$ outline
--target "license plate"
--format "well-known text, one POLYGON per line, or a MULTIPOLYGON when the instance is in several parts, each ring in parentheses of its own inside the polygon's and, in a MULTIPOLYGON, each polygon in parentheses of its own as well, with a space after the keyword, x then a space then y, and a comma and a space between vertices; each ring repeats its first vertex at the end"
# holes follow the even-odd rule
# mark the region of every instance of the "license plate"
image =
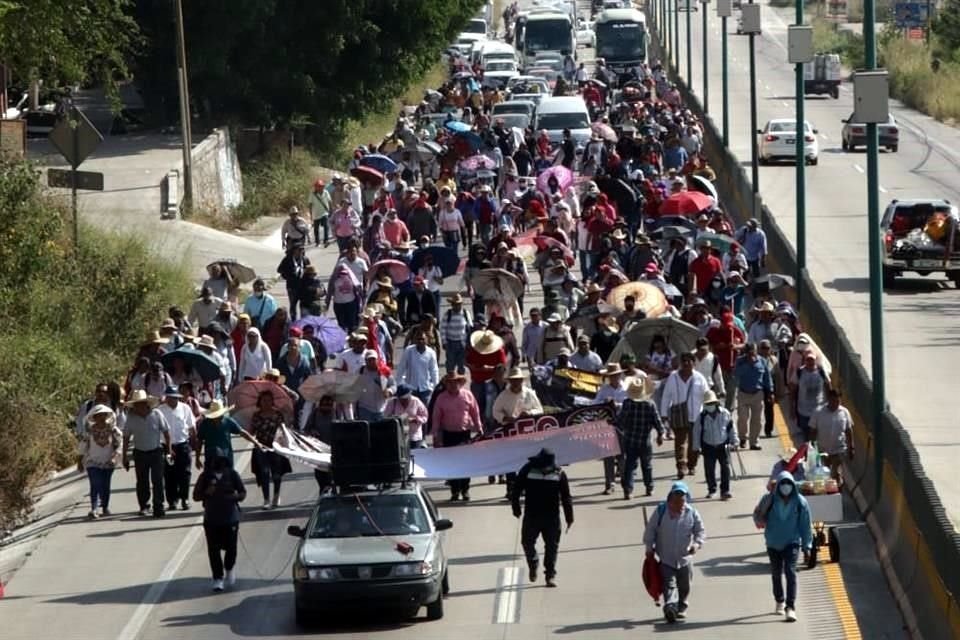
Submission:
POLYGON ((913 266, 920 268, 941 268, 943 263, 938 260, 923 259, 919 259, 914 261, 913 266))
POLYGON ((793 144, 795 143, 795 139, 785 139, 785 143, 789 144, 793 144))

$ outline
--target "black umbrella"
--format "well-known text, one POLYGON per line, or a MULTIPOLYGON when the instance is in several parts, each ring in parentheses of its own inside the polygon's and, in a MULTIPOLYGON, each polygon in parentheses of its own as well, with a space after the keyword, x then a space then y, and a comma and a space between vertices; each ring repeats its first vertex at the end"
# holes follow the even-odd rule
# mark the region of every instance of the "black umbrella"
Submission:
POLYGON ((622 216, 635 210, 637 202, 637 196, 635 192, 627 183, 622 180, 608 177, 601 177, 596 180, 597 184, 601 191, 607 195, 617 206, 622 216))
POLYGON ((221 374, 219 363, 202 351, 190 345, 184 345, 171 352, 165 353, 160 359, 166 370, 173 370, 172 362, 177 359, 183 360, 192 371, 200 376, 204 382, 220 380, 221 374))

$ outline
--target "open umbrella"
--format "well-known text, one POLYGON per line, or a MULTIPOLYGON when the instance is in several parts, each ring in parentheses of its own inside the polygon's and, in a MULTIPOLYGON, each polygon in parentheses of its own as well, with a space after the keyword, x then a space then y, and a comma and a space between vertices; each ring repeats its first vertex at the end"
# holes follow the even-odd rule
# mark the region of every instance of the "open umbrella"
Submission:
POLYGON ((292 326, 303 329, 307 326, 312 326, 314 331, 314 336, 322 342, 328 354, 333 354, 338 353, 343 350, 346 342, 346 333, 333 319, 323 316, 311 316, 305 316, 295 321, 292 326))
POLYGON ((666 339, 668 347, 675 354, 692 351, 695 347, 696 340, 699 335, 698 329, 692 325, 669 315, 665 315, 658 318, 645 319, 636 322, 621 339, 608 361, 617 361, 622 354, 630 354, 635 356, 648 354, 652 338, 656 335, 662 335, 666 339))
POLYGON ((624 216, 634 211, 637 204, 637 195, 633 188, 623 180, 607 177, 603 177, 596 180, 597 185, 602 192, 607 194, 608 198, 616 204, 621 216, 624 216))
POLYGON ((719 196, 713 183, 703 176, 693 175, 688 177, 689 188, 690 189, 704 194, 713 198, 715 203, 719 203, 719 196))
POLYGON ((681 191, 670 196, 660 205, 659 212, 662 215, 693 215, 710 208, 714 205, 710 197, 698 191, 681 191))
POLYGON ((240 283, 246 283, 255 280, 257 276, 253 268, 238 261, 232 258, 223 258, 215 261, 207 265, 208 268, 216 264, 218 264, 229 272, 232 277, 240 283))
MULTIPOLYGON (((475 152, 483 147, 483 139, 475 132, 468 129, 467 130, 455 132, 455 139, 461 141, 471 152, 475 152)), ((469 127, 469 125, 465 125, 464 126, 469 127)))
POLYGON ((705 242, 709 241, 712 248, 721 252, 727 252, 734 241, 733 237, 723 234, 707 232, 705 233, 701 233, 697 236, 696 245, 699 246, 705 242))
POLYGON ((442 273, 443 277, 449 277, 455 275, 458 271, 460 264, 460 260, 455 250, 446 247, 438 246, 430 246, 425 248, 416 250, 411 259, 410 270, 415 273, 423 264, 424 259, 427 254, 433 255, 434 264, 439 267, 442 273))
POLYGON ((489 268, 478 271, 471 280, 472 284, 478 295, 488 300, 515 300, 524 292, 524 285, 517 275, 503 269, 489 268))
POLYGON ((284 415, 288 420, 292 420, 295 412, 293 403, 290 397, 283 388, 271 381, 263 380, 256 380, 242 382, 233 388, 228 394, 228 403, 234 407, 231 416, 243 426, 247 426, 253 414, 257 408, 257 402, 261 393, 270 392, 273 397, 274 407, 284 415))
POLYGON ((166 370, 173 370, 173 360, 179 359, 183 360, 187 366, 205 382, 210 382, 220 380, 222 373, 218 362, 202 351, 189 344, 186 344, 173 351, 163 354, 160 359, 166 370))
POLYGON ((465 171, 473 172, 482 169, 493 170, 496 166, 496 162, 491 158, 481 154, 477 154, 465 159, 460 162, 460 168, 465 171))
POLYGON ((568 326, 576 328, 589 335, 597 331, 596 320, 600 315, 601 311, 597 305, 587 305, 578 307, 574 313, 565 322, 568 326))
POLYGON ((417 144, 417 152, 421 155, 421 159, 425 159, 434 156, 442 155, 444 150, 441 145, 433 141, 422 141, 417 144))
POLYGON ((604 141, 615 143, 618 141, 618 137, 614 129, 607 124, 602 122, 596 122, 591 125, 592 131, 601 137, 604 141))
POLYGON ((363 165, 359 165, 351 170, 350 173, 361 182, 367 184, 380 184, 384 182, 385 178, 381 172, 372 167, 363 165))
POLYGON ((360 387, 357 383, 359 376, 338 370, 329 369, 320 373, 309 376, 301 385, 297 392, 307 401, 318 402, 325 396, 332 396, 335 402, 349 403, 358 400, 360 393, 360 387))
POLYGON ((664 293, 657 287, 647 282, 637 281, 620 285, 611 290, 607 296, 607 303, 622 310, 626 309, 624 300, 628 296, 633 296, 635 300, 635 308, 642 311, 649 318, 657 318, 666 311, 668 304, 664 293))
POLYGON ((471 131, 471 125, 457 120, 451 120, 444 123, 444 127, 448 130, 455 133, 466 133, 471 131))
POLYGON ((755 294, 766 293, 775 290, 784 286, 795 287, 795 281, 793 277, 785 274, 772 273, 760 275, 753 280, 753 290, 755 294))
POLYGON ((385 155, 379 154, 369 154, 362 157, 359 161, 359 165, 370 167, 383 174, 392 173, 397 171, 398 167, 395 161, 385 155))
POLYGON ((451 78, 455 80, 459 80, 473 78, 474 76, 473 71, 460 71, 453 74, 451 78))
POLYGON ((658 279, 654 279, 646 281, 662 291, 666 297, 671 298, 682 297, 683 295, 681 291, 674 285, 658 279))
POLYGON ((540 174, 537 178, 537 189, 544 193, 550 193, 548 183, 551 176, 555 176, 559 184, 559 188, 560 192, 565 191, 569 186, 573 184, 574 177, 571 170, 561 165, 557 165, 551 167, 540 174))
POLYGON ((410 269, 406 264, 399 260, 391 259, 384 259, 373 264, 368 271, 368 279, 372 282, 373 278, 379 274, 381 270, 386 270, 390 278, 396 286, 408 281, 410 277, 410 269))

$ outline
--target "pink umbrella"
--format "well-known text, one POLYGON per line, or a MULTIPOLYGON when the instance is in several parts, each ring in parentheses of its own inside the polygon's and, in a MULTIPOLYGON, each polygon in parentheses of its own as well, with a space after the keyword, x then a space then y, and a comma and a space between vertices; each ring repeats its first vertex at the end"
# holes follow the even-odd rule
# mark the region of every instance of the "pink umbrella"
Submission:
POLYGON ((540 251, 547 251, 555 247, 560 248, 563 252, 564 259, 568 266, 572 266, 576 260, 573 251, 568 246, 552 237, 540 235, 535 237, 533 240, 540 251))
POLYGON ((602 122, 596 122, 591 125, 592 131, 601 137, 604 141, 616 143, 618 139, 616 132, 608 125, 602 122))
POLYGON ((407 281, 410 276, 410 270, 408 266, 401 261, 393 259, 384 259, 373 264, 368 273, 371 283, 375 276, 385 269, 395 285, 399 285, 407 281))
POLYGON ((270 393, 273 397, 275 408, 283 414, 286 419, 292 421, 295 414, 293 402, 283 388, 271 381, 263 380, 253 380, 240 383, 228 393, 228 402, 235 407, 230 415, 243 426, 247 426, 257 408, 257 401, 261 393, 270 393))
POLYGON ((478 154, 465 159, 460 162, 460 168, 465 171, 475 171, 483 169, 492 170, 497 166, 494 160, 484 155, 478 154))
POLYGON ((561 165, 557 165, 551 167, 540 174, 537 179, 537 189, 544 193, 550 193, 548 182, 551 176, 555 176, 559 184, 559 191, 562 193, 568 187, 573 184, 574 176, 572 172, 567 168, 561 165))

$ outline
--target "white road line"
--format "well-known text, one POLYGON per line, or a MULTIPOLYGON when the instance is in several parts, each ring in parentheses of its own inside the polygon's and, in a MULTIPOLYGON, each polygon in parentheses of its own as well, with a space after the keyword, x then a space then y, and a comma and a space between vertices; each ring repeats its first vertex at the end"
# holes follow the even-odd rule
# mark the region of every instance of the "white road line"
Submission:
POLYGON ((519 584, 520 570, 517 566, 500 568, 498 575, 497 597, 495 603, 495 624, 513 624, 519 622, 519 593, 518 588, 519 584))
MULTIPOLYGON (((154 607, 161 599, 168 585, 184 563, 199 539, 202 532, 201 524, 204 516, 200 515, 191 521, 191 527, 156 581, 152 584, 130 619, 118 635, 117 640, 137 640, 154 607)), ((238 471, 244 470, 249 463, 251 454, 248 450, 238 457, 236 467, 238 471)))
POLYGON ((855 164, 851 165, 860 173, 864 175, 865 171, 860 165, 855 163, 855 164))

